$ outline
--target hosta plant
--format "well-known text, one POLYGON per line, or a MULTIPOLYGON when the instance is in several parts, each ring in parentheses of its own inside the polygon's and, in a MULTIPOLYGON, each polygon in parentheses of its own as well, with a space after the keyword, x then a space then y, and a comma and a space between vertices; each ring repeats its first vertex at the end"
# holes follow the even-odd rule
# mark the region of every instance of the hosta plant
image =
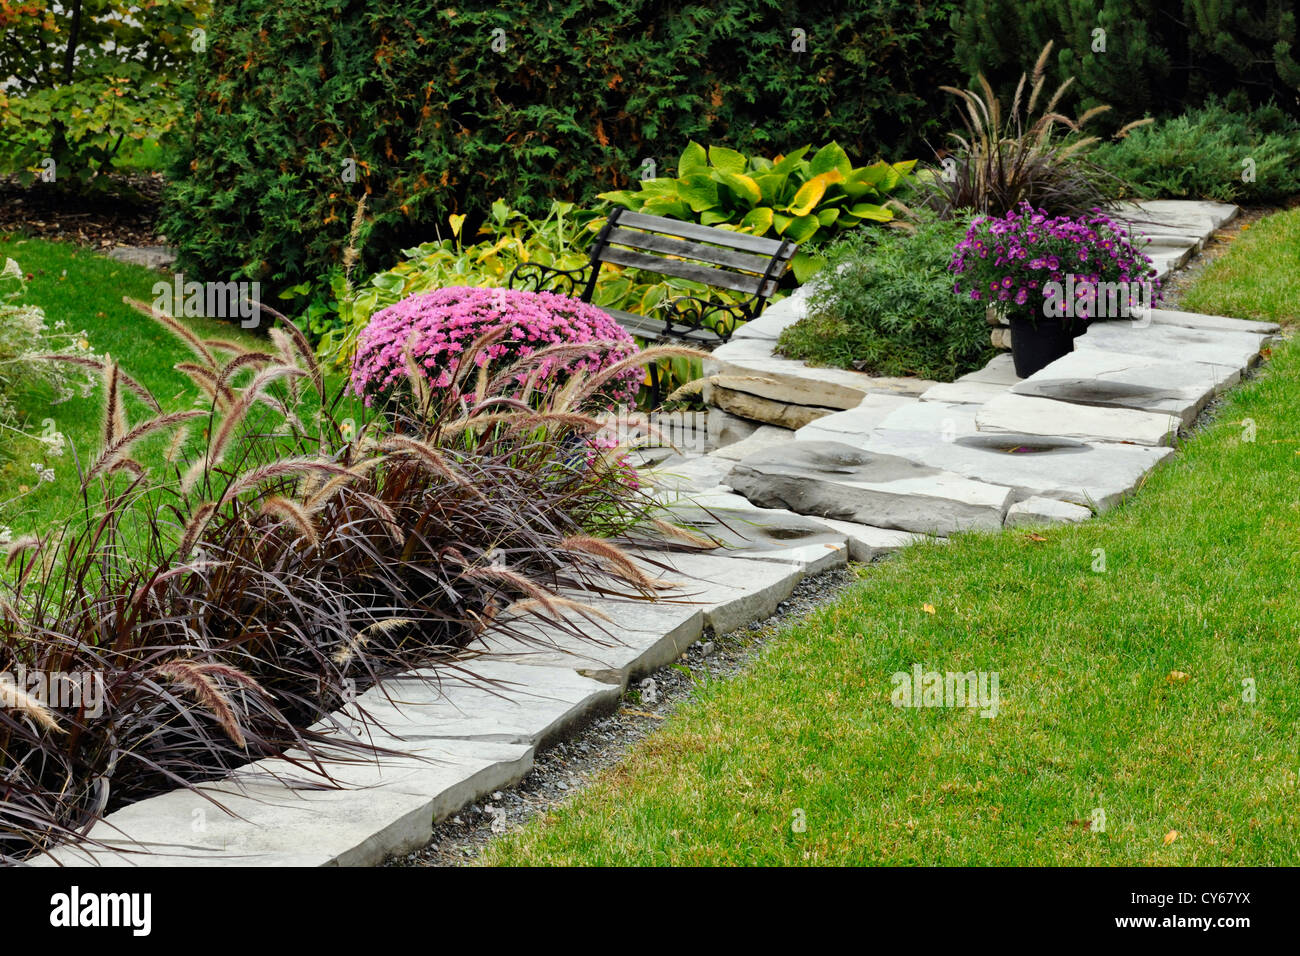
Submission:
MULTIPOLYGON (((677 176, 641 180, 638 189, 603 192, 599 197, 638 212, 736 229, 753 235, 786 238, 800 245, 826 239, 866 221, 888 222, 895 216, 887 201, 908 183, 915 161, 854 166, 842 148, 834 141, 813 152, 809 145, 773 159, 745 155, 722 146, 705 147, 691 141, 678 162, 677 176)), ((822 261, 814 254, 803 250, 795 255, 791 265, 797 281, 804 282, 819 270, 822 261)))

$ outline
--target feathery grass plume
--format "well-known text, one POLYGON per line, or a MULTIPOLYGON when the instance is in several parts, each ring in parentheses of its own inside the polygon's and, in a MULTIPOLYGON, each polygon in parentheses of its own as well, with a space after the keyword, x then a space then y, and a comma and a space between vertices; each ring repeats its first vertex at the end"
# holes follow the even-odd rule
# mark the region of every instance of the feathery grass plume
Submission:
POLYGON ((562 550, 587 554, 601 560, 622 577, 636 585, 648 590, 658 590, 673 586, 649 577, 619 548, 607 540, 586 535, 570 535, 558 543, 562 550))
POLYGON ((256 351, 245 351, 231 359, 226 365, 221 368, 216 380, 218 386, 222 386, 231 381, 238 371, 244 368, 269 365, 275 361, 275 357, 269 353, 256 351))
POLYGON ((677 539, 702 549, 716 549, 722 546, 719 541, 701 535, 691 530, 659 518, 655 518, 650 520, 654 527, 670 538, 677 539))
POLYGON ((206 468, 211 468, 221 462, 228 443, 235 432, 236 427, 242 422, 265 388, 275 381, 287 377, 305 374, 300 368, 280 365, 274 365, 259 371, 252 381, 244 388, 240 397, 224 418, 203 459, 206 468))
POLYGON ((244 353, 247 349, 243 344, 230 340, 218 338, 208 338, 203 340, 204 345, 209 349, 215 352, 219 351, 229 353, 232 357, 244 353))
POLYGON ((196 508, 185 527, 177 552, 180 561, 187 562, 200 536, 217 509, 217 504, 213 502, 207 502, 196 508))
POLYGON ((280 478, 300 475, 313 471, 326 472, 337 475, 353 475, 348 468, 321 458, 300 457, 284 459, 256 467, 243 473, 228 485, 218 500, 218 504, 228 501, 240 494, 264 482, 280 478))
POLYGON ((382 635, 406 626, 416 626, 421 622, 416 619, 397 617, 373 622, 345 639, 346 643, 335 651, 331 656, 331 660, 340 667, 345 666, 363 649, 370 639, 371 634, 382 635))
POLYGON ((536 582, 524 575, 508 568, 495 566, 465 567, 460 576, 475 579, 490 579, 513 586, 517 590, 536 600, 540 601, 545 605, 550 605, 553 595, 536 582))
POLYGON ((188 435, 188 429, 182 425, 177 427, 173 430, 172 437, 164 454, 164 460, 169 464, 176 464, 180 459, 185 441, 188 435))
POLYGON ((14 561, 21 555, 29 551, 38 552, 44 546, 44 540, 37 534, 27 534, 14 539, 6 545, 6 568, 11 567, 14 561))
POLYGON ((120 390, 120 376, 117 363, 107 356, 104 368, 105 394, 103 410, 103 421, 101 429, 101 445, 106 447, 112 444, 126 429, 125 416, 120 390))
POLYGON ((214 400, 218 411, 226 411, 236 401, 234 393, 228 386, 218 386, 218 376, 212 369, 195 363, 185 362, 174 365, 174 369, 183 373, 210 398, 214 400))
POLYGON ((10 710, 25 715, 40 727, 53 733, 62 734, 66 732, 59 725, 48 708, 32 695, 9 680, 0 679, 0 709, 10 710))
POLYGON ((531 597, 516 601, 505 607, 501 613, 505 615, 537 614, 539 610, 554 620, 563 619, 556 611, 570 610, 590 619, 597 619, 609 623, 613 622, 613 617, 592 605, 567 598, 557 594, 550 594, 545 602, 531 597))
POLYGON ((274 495, 262 502, 258 512, 262 514, 279 518, 296 528, 312 547, 318 547, 320 543, 319 532, 306 511, 298 502, 281 495, 274 495))
POLYGON ((400 521, 392 508, 379 498, 366 492, 356 491, 356 497, 368 507, 384 527, 389 536, 397 545, 405 544, 407 536, 400 521))
POLYGON ((259 308, 281 323, 276 328, 283 331, 293 343, 294 349, 304 365, 305 369, 315 388, 322 405, 327 401, 324 376, 315 352, 306 336, 294 322, 282 313, 264 303, 259 302, 259 308))
MULTIPOLYGON (((75 355, 50 353, 33 356, 36 360, 62 362, 99 371, 103 373, 106 367, 106 363, 98 359, 75 355)), ((119 369, 118 376, 120 383, 148 405, 154 412, 161 412, 161 407, 152 394, 134 379, 119 369)))
POLYGON ((364 218, 367 196, 363 193, 359 199, 351 222, 346 245, 342 257, 346 280, 350 288, 351 274, 360 256, 359 247, 360 235, 364 222, 364 218))
POLYGON ((214 716, 227 735, 240 749, 247 746, 246 738, 239 725, 235 710, 210 675, 222 676, 257 690, 262 690, 258 683, 235 668, 214 663, 197 663, 182 659, 176 659, 156 666, 152 670, 153 674, 188 688, 199 702, 214 716))
POLYGON ((379 450, 385 453, 411 456, 425 463, 433 470, 460 486, 469 490, 477 490, 472 482, 465 477, 446 460, 445 456, 430 444, 405 436, 389 436, 378 443, 379 450))
POLYGON ((122 301, 143 314, 150 317, 167 328, 211 367, 215 368, 218 364, 215 357, 204 341, 180 321, 151 305, 125 295, 122 301))
POLYGON ((697 349, 684 346, 663 345, 649 348, 612 364, 587 379, 575 399, 580 401, 594 394, 611 379, 630 368, 648 365, 661 359, 677 357, 686 358, 706 359, 710 357, 710 353, 697 349))
POLYGON ((133 445, 148 434, 206 415, 204 411, 195 409, 161 415, 142 423, 111 441, 102 451, 83 479, 83 488, 102 472, 109 469, 122 460, 133 445))

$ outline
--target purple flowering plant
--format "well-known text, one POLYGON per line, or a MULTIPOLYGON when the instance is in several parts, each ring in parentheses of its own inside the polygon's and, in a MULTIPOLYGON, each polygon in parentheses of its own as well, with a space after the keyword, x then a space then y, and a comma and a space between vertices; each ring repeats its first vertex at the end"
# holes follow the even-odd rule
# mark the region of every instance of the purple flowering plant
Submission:
MULTIPOLYGON (((360 334, 351 372, 350 388, 369 405, 394 394, 407 380, 407 351, 435 391, 455 388, 462 355, 467 354, 477 367, 505 368, 551 346, 592 344, 592 349, 548 355, 531 368, 526 364, 512 376, 521 389, 531 380, 534 392, 541 393, 560 387, 574 374, 597 374, 638 351, 634 339, 602 310, 577 299, 552 293, 492 288, 447 287, 433 292, 413 295, 374 314, 360 334), (475 347, 486 336, 491 344, 475 347)), ((602 389, 599 398, 611 405, 634 400, 644 373, 636 366, 617 373, 602 389)), ((472 391, 477 375, 459 377, 472 391)))
POLYGON ((1038 316, 1090 319, 1112 317, 1152 305, 1159 296, 1159 281, 1149 258, 1136 247, 1130 229, 1095 209, 1078 217, 1051 216, 1024 201, 1001 217, 985 216, 976 218, 954 252, 948 268, 956 277, 953 293, 987 303, 1003 315, 1017 314, 1036 320, 1038 316))

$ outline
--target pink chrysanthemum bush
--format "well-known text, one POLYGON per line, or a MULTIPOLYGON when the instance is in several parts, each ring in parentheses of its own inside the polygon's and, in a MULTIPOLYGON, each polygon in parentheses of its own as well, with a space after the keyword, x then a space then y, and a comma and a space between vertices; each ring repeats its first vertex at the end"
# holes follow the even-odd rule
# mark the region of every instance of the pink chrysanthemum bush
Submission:
MULTIPOLYGON (((508 366, 518 366, 512 377, 520 392, 544 393, 564 385, 575 375, 596 375, 638 352, 634 339, 602 310, 576 299, 552 293, 499 289, 452 287, 412 296, 375 314, 360 335, 351 373, 351 389, 369 404, 387 399, 408 382, 408 354, 434 390, 473 389, 479 373, 463 375, 465 361, 490 371, 508 366), (531 367, 527 358, 544 352, 531 367), (562 349, 556 346, 587 346, 591 348, 562 349)), ((631 366, 609 379, 596 398, 608 405, 631 402, 637 393, 644 371, 631 366)))

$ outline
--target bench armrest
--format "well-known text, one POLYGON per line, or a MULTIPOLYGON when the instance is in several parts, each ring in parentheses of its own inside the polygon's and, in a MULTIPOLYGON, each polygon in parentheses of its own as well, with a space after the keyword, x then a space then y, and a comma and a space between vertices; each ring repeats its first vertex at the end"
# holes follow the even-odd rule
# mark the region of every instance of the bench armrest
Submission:
POLYGON ((576 269, 565 270, 536 263, 522 263, 513 270, 507 280, 507 286, 512 289, 536 292, 551 292, 574 297, 582 298, 591 273, 591 263, 576 269))
POLYGON ((693 296, 673 296, 661 302, 654 314, 665 323, 665 335, 669 337, 682 338, 692 337, 690 333, 712 333, 722 342, 726 342, 740 325, 750 319, 750 303, 730 305, 693 296))

